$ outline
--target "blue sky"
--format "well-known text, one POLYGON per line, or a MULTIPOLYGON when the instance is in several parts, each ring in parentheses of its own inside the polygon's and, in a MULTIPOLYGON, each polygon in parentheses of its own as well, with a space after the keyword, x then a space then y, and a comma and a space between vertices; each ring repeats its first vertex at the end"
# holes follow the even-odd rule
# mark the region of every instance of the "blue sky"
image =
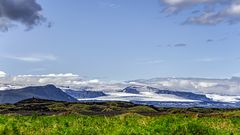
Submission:
MULTIPOLYGON (((26 74, 72 73, 91 78, 99 78, 109 80, 127 80, 141 78, 166 77, 195 77, 222 78, 240 75, 240 32, 238 20, 238 14, 226 14, 227 10, 231 5, 240 3, 232 3, 218 4, 214 12, 220 12, 211 18, 206 18, 203 22, 199 12, 205 12, 205 6, 215 7, 215 3, 192 3, 188 1, 184 3, 170 3, 175 0, 73 0, 69 1, 65 0, 38 0, 39 5, 44 9, 40 13, 47 18, 46 22, 27 31, 25 25, 13 20, 14 26, 7 31, 0 33, 0 70, 12 75, 26 74), (47 27, 47 21, 52 23, 51 29, 47 27), (193 19, 192 16, 200 16, 193 19)), ((238 13, 238 8, 234 8, 233 11, 238 13)))

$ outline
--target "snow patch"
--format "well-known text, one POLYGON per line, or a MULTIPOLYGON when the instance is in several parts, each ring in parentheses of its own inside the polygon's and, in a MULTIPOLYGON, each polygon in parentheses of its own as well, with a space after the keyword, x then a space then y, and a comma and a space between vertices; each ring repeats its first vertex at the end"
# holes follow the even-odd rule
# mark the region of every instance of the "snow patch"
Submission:
POLYGON ((84 100, 88 100, 105 101, 149 101, 168 102, 201 102, 197 100, 191 100, 182 98, 174 95, 164 94, 157 94, 153 92, 141 92, 140 94, 136 94, 120 92, 115 92, 113 93, 105 93, 109 96, 105 96, 96 98, 82 99, 78 99, 79 101, 84 100))

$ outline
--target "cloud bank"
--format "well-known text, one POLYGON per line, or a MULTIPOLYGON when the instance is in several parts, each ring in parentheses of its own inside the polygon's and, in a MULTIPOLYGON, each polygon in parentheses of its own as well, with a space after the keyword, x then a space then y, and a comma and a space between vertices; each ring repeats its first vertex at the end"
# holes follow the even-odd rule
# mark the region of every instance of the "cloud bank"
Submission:
POLYGON ((27 75, 5 76, 7 75, 3 72, 1 73, 0 71, 0 76, 2 76, 0 79, 0 90, 15 88, 20 88, 30 86, 39 86, 50 84, 52 84, 62 88, 68 88, 79 89, 83 87, 86 88, 92 88, 95 90, 101 90, 111 86, 110 85, 106 85, 102 82, 97 79, 92 79, 88 80, 84 79, 78 75, 71 73, 50 74, 42 75, 27 75))
POLYGON ((180 90, 200 93, 209 94, 213 94, 232 95, 240 95, 240 78, 236 77, 234 77, 230 79, 215 79, 195 78, 158 78, 143 80, 135 80, 130 82, 133 83, 140 85, 144 85, 162 89, 177 90, 177 91, 180 90))
POLYGON ((226 22, 230 24, 238 23, 240 20, 240 1, 238 0, 159 0, 164 4, 164 8, 163 12, 165 13, 172 14, 178 13, 182 11, 190 12, 190 16, 188 16, 184 22, 186 24, 194 24, 213 25, 218 24, 224 22, 226 22))
POLYGON ((37 25, 43 23, 41 22, 45 21, 45 17, 41 14, 42 9, 41 5, 38 4, 36 0, 0 0, 0 30, 4 31, 8 31, 8 29, 16 24, 16 23, 20 23, 26 26, 27 29, 30 29, 37 25))
POLYGON ((194 78, 161 78, 145 79, 135 80, 123 82, 105 81, 101 81, 96 79, 87 80, 78 75, 70 73, 64 74, 58 74, 36 75, 21 75, 13 76, 7 75, 3 72, 0 72, 0 90, 3 90, 15 88, 20 88, 30 86, 40 86, 49 84, 53 84, 61 88, 67 89, 69 88, 73 89, 78 90, 83 88, 89 90, 96 91, 101 90, 99 91, 112 92, 121 90, 129 86, 148 86, 165 90, 187 91, 196 93, 207 94, 216 94, 234 96, 240 96, 240 77, 234 77, 230 79, 216 79, 194 78))

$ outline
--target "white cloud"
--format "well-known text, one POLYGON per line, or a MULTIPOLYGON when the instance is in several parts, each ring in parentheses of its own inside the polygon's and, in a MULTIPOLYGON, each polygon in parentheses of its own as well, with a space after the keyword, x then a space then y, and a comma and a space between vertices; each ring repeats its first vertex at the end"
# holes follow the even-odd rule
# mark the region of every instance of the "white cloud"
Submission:
POLYGON ((59 74, 53 74, 43 75, 39 75, 37 76, 44 77, 78 77, 80 76, 72 73, 61 74, 63 73, 59 74))
POLYGON ((92 79, 94 80, 90 80, 87 82, 92 83, 97 83, 101 82, 97 79, 92 79))
POLYGON ((217 83, 207 82, 200 82, 196 85, 198 86, 197 89, 198 87, 202 88, 206 88, 213 87, 219 85, 217 83))
POLYGON ((234 3, 225 11, 229 14, 236 15, 240 15, 240 2, 238 3, 234 3))
POLYGON ((3 78, 1 77, 6 77, 7 74, 5 72, 1 71, 0 72, 0 77, 3 78))
POLYGON ((78 81, 73 81, 68 83, 73 83, 71 84, 82 86, 80 85, 85 86, 89 85, 94 84, 92 85, 97 84, 101 84, 101 82, 99 80, 95 79, 93 80, 88 80, 82 81, 84 80, 78 81))
POLYGON ((52 61, 57 60, 57 57, 51 54, 32 54, 34 55, 24 56, 12 56, 14 55, 3 56, 6 58, 20 61, 29 62, 39 62, 48 61, 52 61))
POLYGON ((39 75, 20 75, 13 77, 12 81, 15 82, 19 82, 21 83, 38 85, 38 84, 42 85, 47 84, 63 85, 72 85, 70 84, 74 81, 82 81, 81 77, 78 75, 70 73, 65 73, 67 74, 55 74, 39 75))

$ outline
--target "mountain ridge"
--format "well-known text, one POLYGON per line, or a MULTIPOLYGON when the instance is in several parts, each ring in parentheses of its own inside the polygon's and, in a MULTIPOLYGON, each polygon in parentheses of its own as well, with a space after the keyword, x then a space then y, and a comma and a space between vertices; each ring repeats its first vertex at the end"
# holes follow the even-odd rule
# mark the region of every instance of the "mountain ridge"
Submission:
POLYGON ((59 101, 76 102, 78 102, 78 100, 67 94, 60 89, 56 87, 53 85, 48 85, 44 86, 31 86, 19 89, 10 90, 0 91, 0 103, 15 103, 22 100, 34 97, 44 99, 59 101))

